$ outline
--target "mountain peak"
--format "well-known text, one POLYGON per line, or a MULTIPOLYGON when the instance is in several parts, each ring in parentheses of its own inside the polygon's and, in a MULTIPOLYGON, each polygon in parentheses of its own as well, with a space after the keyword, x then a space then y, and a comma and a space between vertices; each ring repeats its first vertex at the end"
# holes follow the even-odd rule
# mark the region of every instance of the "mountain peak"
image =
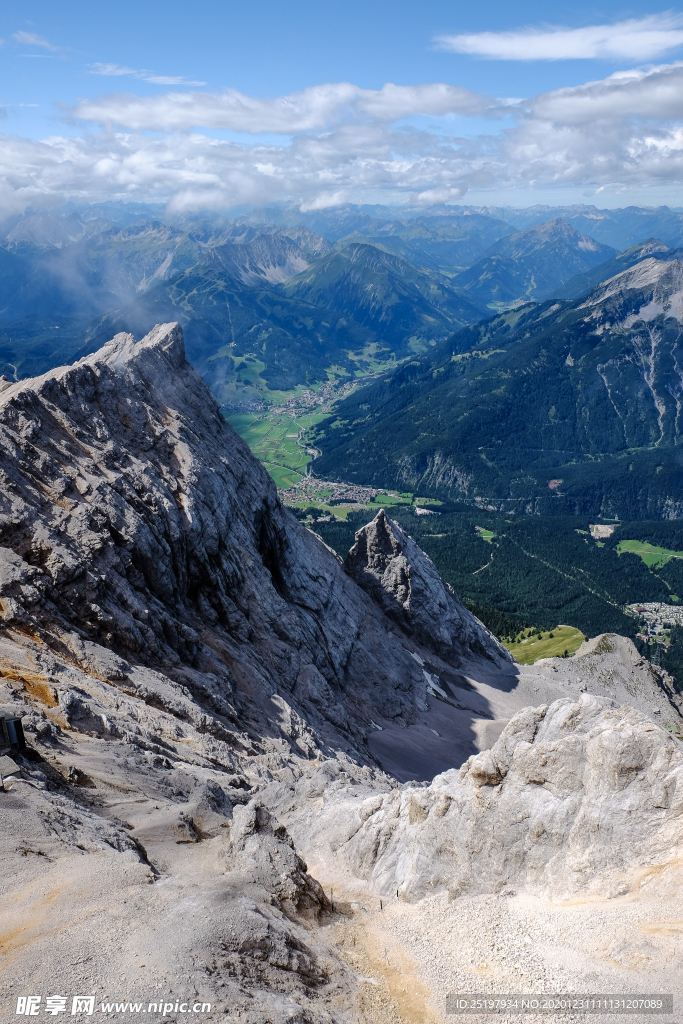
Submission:
POLYGON ((571 248, 589 252, 607 251, 608 247, 603 246, 589 235, 583 235, 563 217, 558 217, 533 226, 509 236, 500 244, 513 249, 534 244, 544 245, 550 242, 561 240, 571 248))
POLYGON ((474 654, 505 661, 510 660, 504 648, 460 602, 450 586, 442 581, 433 563, 407 533, 381 509, 373 520, 356 533, 355 542, 344 563, 344 569, 351 578, 372 597, 386 615, 422 646, 443 658, 457 661, 474 654))
POLYGON ((492 245, 483 258, 455 278, 455 283, 481 302, 510 303, 554 297, 568 280, 617 255, 615 250, 598 242, 590 236, 581 234, 563 218, 557 217, 504 237, 492 245))

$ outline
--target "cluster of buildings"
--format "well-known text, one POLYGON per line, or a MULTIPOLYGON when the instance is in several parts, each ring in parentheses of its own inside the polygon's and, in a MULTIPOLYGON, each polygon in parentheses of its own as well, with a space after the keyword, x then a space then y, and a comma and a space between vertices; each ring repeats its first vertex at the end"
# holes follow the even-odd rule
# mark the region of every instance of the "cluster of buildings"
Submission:
POLYGON ((330 381, 321 385, 318 391, 306 389, 280 406, 271 406, 269 411, 273 415, 285 415, 293 417, 297 417, 309 412, 314 408, 319 407, 321 412, 328 411, 325 407, 331 402, 348 396, 359 384, 366 384, 377 377, 379 373, 373 373, 361 378, 352 378, 346 381, 330 381))
POLYGON ((627 611, 639 617, 641 624, 641 632, 637 635, 644 640, 653 640, 660 643, 668 642, 668 631, 675 625, 683 625, 683 605, 672 605, 660 602, 647 602, 627 605, 627 611))
MULTIPOLYGON (((369 504, 380 494, 387 493, 374 488, 348 483, 333 482, 318 479, 313 476, 304 476, 296 486, 279 492, 282 500, 287 503, 315 502, 328 504, 332 501, 353 504, 369 504)), ((397 497, 395 494, 390 496, 397 497)))

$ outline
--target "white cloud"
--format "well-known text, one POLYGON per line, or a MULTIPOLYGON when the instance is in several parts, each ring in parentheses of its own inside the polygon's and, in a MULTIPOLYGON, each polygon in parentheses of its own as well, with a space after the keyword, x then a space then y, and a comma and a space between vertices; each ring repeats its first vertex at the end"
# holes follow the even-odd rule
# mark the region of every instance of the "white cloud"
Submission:
POLYGON ((618 73, 602 81, 590 82, 582 86, 560 89, 537 97, 529 105, 534 116, 557 123, 570 124, 588 123, 613 119, 640 118, 651 120, 667 120, 683 117, 683 64, 678 63, 649 69, 618 73))
POLYGON ((18 42, 27 45, 40 47, 52 51, 57 51, 59 48, 44 38, 34 33, 22 31, 18 31, 13 34, 13 39, 18 42))
POLYGON ((73 200, 96 201, 112 198, 168 202, 172 209, 226 208, 239 203, 291 200, 310 210, 355 201, 455 202, 470 193, 489 189, 519 191, 575 189, 579 202, 585 191, 665 188, 683 204, 683 65, 673 64, 622 73, 506 106, 464 90, 438 84, 411 87, 388 85, 379 90, 365 90, 348 83, 316 86, 301 93, 265 100, 232 92, 216 96, 204 93, 172 92, 148 99, 120 95, 80 103, 77 116, 105 124, 101 131, 87 129, 81 136, 55 137, 40 141, 0 138, 0 207, 11 210, 73 200), (396 126, 416 112, 440 115, 455 112, 496 116, 503 108, 514 125, 477 138, 455 138, 430 130, 396 126), (198 123, 246 132, 283 133, 282 143, 238 142, 188 130, 198 123), (128 124, 126 131, 112 131, 107 122, 128 124))
POLYGON ((498 60, 534 60, 595 59, 648 61, 683 45, 683 14, 662 13, 605 25, 597 25, 574 29, 556 26, 511 31, 439 36, 435 41, 440 49, 498 60))
POLYGON ((199 127, 230 130, 255 134, 271 133, 288 135, 324 129, 347 120, 370 119, 393 121, 420 113, 432 115, 455 113, 471 115, 497 112, 498 105, 495 101, 463 88, 441 84, 406 86, 387 84, 380 90, 363 89, 349 83, 337 83, 311 87, 301 92, 268 99, 249 97, 235 90, 228 90, 220 94, 200 93, 172 93, 151 97, 139 97, 132 95, 112 95, 94 100, 82 100, 72 112, 75 117, 107 125, 118 125, 135 131, 150 130, 180 131, 199 127))
POLYGON ((199 87, 204 86, 207 82, 191 80, 180 76, 168 76, 158 75, 147 69, 138 70, 115 64, 105 63, 95 63, 88 66, 89 72, 97 75, 117 77, 128 76, 154 84, 170 86, 169 85, 195 86, 199 87))

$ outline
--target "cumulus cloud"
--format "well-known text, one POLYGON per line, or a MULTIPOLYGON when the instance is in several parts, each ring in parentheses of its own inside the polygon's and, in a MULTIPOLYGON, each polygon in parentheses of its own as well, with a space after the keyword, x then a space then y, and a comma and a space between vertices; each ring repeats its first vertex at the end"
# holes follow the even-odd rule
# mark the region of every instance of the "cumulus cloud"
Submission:
POLYGON ((195 81, 179 76, 168 76, 158 75, 147 69, 132 69, 122 65, 107 63, 95 63, 88 66, 88 71, 93 74, 115 77, 128 76, 154 84, 163 85, 195 86, 200 87, 205 85, 205 81, 195 81))
POLYGON ((113 96, 80 104, 79 116, 102 122, 102 129, 37 141, 6 137, 0 141, 0 207, 14 209, 73 200, 98 201, 111 198, 169 202, 171 209, 224 208, 246 202, 294 201, 307 210, 353 201, 455 202, 474 189, 621 189, 663 185, 679 190, 683 172, 683 65, 673 64, 613 75, 601 81, 554 91, 506 106, 456 87, 435 84, 411 87, 388 85, 379 90, 365 90, 348 83, 318 86, 293 95, 265 100, 239 94, 171 93, 149 99, 113 96), (503 109, 514 121, 511 127, 474 138, 459 138, 435 131, 401 125, 412 113, 495 115, 503 109), (215 128, 283 134, 282 142, 237 141, 190 130, 198 121, 215 128))
POLYGON ((110 95, 99 99, 81 101, 72 112, 75 117, 105 125, 116 125, 136 131, 151 130, 181 131, 199 127, 259 134, 270 133, 288 135, 325 129, 347 120, 370 119, 393 121, 420 113, 436 116, 455 113, 468 115, 497 114, 499 107, 496 101, 463 88, 441 84, 406 86, 387 84, 380 90, 363 89, 348 82, 316 86, 284 96, 266 99, 250 97, 235 90, 214 94, 200 92, 172 93, 151 97, 138 97, 134 95, 110 95))
POLYGON ((597 25, 574 29, 557 26, 510 31, 438 36, 434 42, 441 49, 498 60, 525 60, 595 59, 648 61, 683 45, 683 16, 670 12, 609 24, 597 25))
POLYGON ((651 120, 666 120, 683 117, 683 64, 678 63, 644 70, 636 70, 618 73, 602 81, 590 82, 582 86, 560 89, 542 95, 531 101, 530 107, 536 117, 559 123, 575 124, 616 119, 641 118, 651 120))
POLYGON ((44 38, 32 32, 18 31, 13 34, 13 39, 18 42, 26 45, 35 46, 56 52, 59 48, 44 38))
POLYGON ((0 145, 0 205, 6 208, 46 204, 68 196, 76 200, 95 201, 110 198, 168 201, 172 209, 225 208, 240 202, 265 203, 278 198, 293 199, 311 208, 338 204, 362 193, 386 191, 411 199, 436 188, 453 197, 464 195, 474 172, 469 159, 459 160, 452 146, 425 133, 397 133, 390 126, 376 124, 344 126, 323 136, 301 135, 285 146, 244 145, 186 133, 170 135, 163 139, 143 135, 99 134, 78 137, 55 137, 42 142, 5 138, 0 145))

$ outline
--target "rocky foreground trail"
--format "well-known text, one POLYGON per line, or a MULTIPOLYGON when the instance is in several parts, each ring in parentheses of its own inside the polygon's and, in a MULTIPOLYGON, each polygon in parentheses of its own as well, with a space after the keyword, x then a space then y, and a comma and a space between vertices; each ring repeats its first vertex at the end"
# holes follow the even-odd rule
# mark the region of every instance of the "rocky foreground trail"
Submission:
POLYGON ((360 532, 345 563, 286 511, 264 469, 224 419, 204 382, 186 362, 180 327, 160 325, 139 343, 123 334, 74 365, 3 387, 0 399, 0 712, 21 716, 29 749, 11 753, 18 767, 1 791, 0 1018, 14 1019, 18 998, 41 994, 44 1020, 47 995, 94 997, 100 1019, 136 1020, 116 1003, 172 1007, 158 1019, 186 1021, 183 1005, 207 1006, 189 1019, 267 1024, 445 1021, 447 991, 675 991, 682 989, 680 890, 683 843, 683 747, 670 731, 681 728, 681 702, 668 676, 641 661, 630 642, 613 636, 589 642, 573 659, 519 667, 440 579, 428 557, 382 512, 360 532))

